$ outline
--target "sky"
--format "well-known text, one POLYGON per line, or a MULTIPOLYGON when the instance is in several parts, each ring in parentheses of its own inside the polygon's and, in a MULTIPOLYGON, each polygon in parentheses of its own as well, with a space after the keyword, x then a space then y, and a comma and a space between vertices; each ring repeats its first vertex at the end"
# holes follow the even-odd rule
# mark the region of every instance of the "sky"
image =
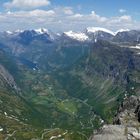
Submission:
POLYGON ((140 29, 140 10, 139 6, 140 4, 140 0, 0 0, 0 30, 3 31, 10 30, 8 31, 29 29, 46 28, 55 31, 60 32, 72 30, 75 31, 81 31, 88 27, 100 27, 109 29, 115 31, 121 29, 140 29))

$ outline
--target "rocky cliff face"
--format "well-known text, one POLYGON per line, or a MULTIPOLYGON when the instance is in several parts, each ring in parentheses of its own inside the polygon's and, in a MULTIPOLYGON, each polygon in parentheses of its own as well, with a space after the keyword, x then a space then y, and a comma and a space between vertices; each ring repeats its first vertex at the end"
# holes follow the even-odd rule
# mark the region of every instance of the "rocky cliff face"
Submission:
POLYGON ((130 98, 126 97, 121 105, 118 110, 118 112, 114 119, 114 125, 104 125, 100 131, 97 132, 99 133, 94 134, 94 136, 90 139, 93 140, 140 140, 140 97, 132 96, 130 98))
POLYGON ((18 93, 19 91, 20 93, 20 90, 17 86, 15 81, 12 75, 0 64, 0 85, 1 85, 0 89, 3 88, 7 87, 7 86, 14 90, 14 91, 18 93))
POLYGON ((119 108, 118 113, 115 118, 114 120, 114 124, 121 124, 126 125, 124 124, 131 125, 133 124, 134 125, 138 124, 139 121, 140 123, 140 97, 132 96, 128 98, 126 97, 123 102, 119 108), (135 122, 137 124, 134 124, 135 122))

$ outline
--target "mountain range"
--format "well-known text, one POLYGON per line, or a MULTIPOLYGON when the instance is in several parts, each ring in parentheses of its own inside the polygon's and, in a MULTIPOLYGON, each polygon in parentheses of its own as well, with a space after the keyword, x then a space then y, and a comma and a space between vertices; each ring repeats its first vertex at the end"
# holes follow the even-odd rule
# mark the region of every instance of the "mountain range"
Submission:
POLYGON ((44 28, 35 30, 11 31, 0 32, 0 139, 14 139, 29 140, 33 139, 42 140, 63 140, 87 140, 92 134, 96 130, 103 126, 104 124, 113 123, 114 117, 119 107, 126 97, 131 97, 132 95, 139 96, 140 92, 140 30, 121 30, 114 32, 103 28, 95 27, 89 27, 82 32, 77 32, 71 31, 60 33, 55 33, 44 28))
POLYGON ((48 38, 50 40, 55 40, 63 36, 68 37, 74 40, 81 41, 95 41, 96 39, 99 40, 110 40, 116 42, 120 41, 123 42, 130 42, 130 40, 135 42, 136 40, 138 43, 140 36, 140 31, 138 30, 121 29, 115 32, 109 30, 104 28, 96 27, 89 27, 82 32, 77 32, 71 31, 60 33, 55 33, 49 30, 44 28, 29 30, 19 30, 11 32, 12 31, 1 32, 1 34, 4 34, 8 36, 20 36, 22 38, 27 37, 28 39, 26 40, 33 39, 39 39, 39 37, 42 37, 43 40, 43 36, 46 40, 48 38))

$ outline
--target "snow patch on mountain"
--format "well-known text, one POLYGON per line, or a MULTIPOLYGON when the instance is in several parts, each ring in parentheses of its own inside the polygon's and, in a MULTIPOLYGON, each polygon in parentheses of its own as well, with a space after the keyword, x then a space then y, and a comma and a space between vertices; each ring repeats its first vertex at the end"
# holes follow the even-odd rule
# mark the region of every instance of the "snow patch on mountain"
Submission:
POLYGON ((12 34, 14 32, 8 31, 5 32, 8 34, 12 34))
POLYGON ((129 47, 135 49, 140 50, 140 44, 135 45, 137 46, 131 46, 129 47))
POLYGON ((86 29, 87 33, 94 33, 99 32, 99 31, 108 33, 114 36, 115 34, 115 33, 107 29, 99 27, 89 27, 86 29))
POLYGON ((117 31, 116 30, 115 35, 122 32, 127 32, 131 30, 128 29, 121 29, 117 31))
POLYGON ((80 32, 76 32, 70 31, 68 32, 64 32, 64 34, 73 39, 80 41, 84 41, 88 40, 88 36, 84 33, 80 32))
POLYGON ((39 34, 41 34, 48 33, 48 29, 42 28, 38 28, 40 29, 35 29, 35 32, 39 34))
POLYGON ((18 29, 13 32, 17 33, 21 33, 25 31, 23 30, 18 29))
POLYGON ((41 35, 45 34, 49 35, 50 39, 54 40, 58 38, 60 35, 59 33, 55 33, 47 29, 44 28, 41 28, 33 30, 39 35, 41 35))

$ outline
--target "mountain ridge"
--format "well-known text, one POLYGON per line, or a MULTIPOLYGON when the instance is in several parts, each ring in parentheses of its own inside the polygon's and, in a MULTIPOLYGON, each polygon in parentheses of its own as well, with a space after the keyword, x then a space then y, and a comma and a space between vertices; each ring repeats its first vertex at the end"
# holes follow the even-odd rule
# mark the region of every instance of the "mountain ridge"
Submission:
POLYGON ((56 33, 44 28, 37 29, 25 30, 19 30, 11 32, 12 31, 6 31, 2 33, 1 31, 1 35, 2 34, 4 33, 8 35, 6 36, 11 36, 11 37, 15 35, 17 36, 17 35, 19 36, 26 33, 30 34, 30 38, 38 39, 39 37, 42 38, 44 37, 44 40, 47 40, 54 41, 60 38, 64 35, 67 36, 67 37, 77 41, 83 41, 81 42, 87 41, 91 42, 89 41, 97 42, 99 40, 104 40, 111 41, 119 43, 121 42, 124 43, 134 43, 139 42, 140 38, 140 32, 139 30, 121 29, 115 32, 112 31, 105 28, 97 27, 87 27, 83 32, 67 31, 68 32, 58 33, 56 31, 56 33), (127 35, 127 39, 126 37, 127 35))

